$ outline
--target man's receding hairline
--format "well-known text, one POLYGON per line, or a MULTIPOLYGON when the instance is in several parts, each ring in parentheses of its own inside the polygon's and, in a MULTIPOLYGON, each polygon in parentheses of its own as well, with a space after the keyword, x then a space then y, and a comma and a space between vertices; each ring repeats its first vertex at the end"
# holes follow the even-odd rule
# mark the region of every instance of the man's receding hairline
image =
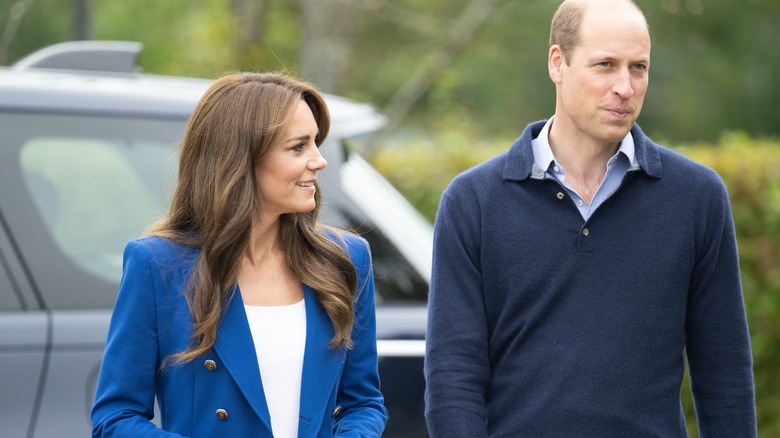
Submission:
POLYGON ((580 44, 581 36, 581 30, 588 11, 588 6, 593 6, 595 2, 603 4, 608 1, 614 3, 619 3, 630 6, 641 17, 649 34, 649 24, 644 13, 634 0, 564 0, 559 6, 554 14, 550 29, 549 46, 559 45, 564 52, 564 56, 568 61, 569 55, 563 46, 568 44, 567 50, 572 51, 580 44), (555 26, 564 12, 570 16, 576 16, 577 28, 572 30, 573 38, 562 38, 560 32, 554 32, 555 26), (555 36, 558 40, 554 41, 555 36), (565 40, 566 44, 561 43, 565 40))

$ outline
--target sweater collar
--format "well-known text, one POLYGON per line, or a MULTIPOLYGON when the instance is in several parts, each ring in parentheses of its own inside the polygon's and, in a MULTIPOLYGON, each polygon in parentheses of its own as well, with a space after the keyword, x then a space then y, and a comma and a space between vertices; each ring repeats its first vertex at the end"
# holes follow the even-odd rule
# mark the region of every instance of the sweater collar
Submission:
MULTIPOLYGON (((528 125, 520 136, 508 151, 504 167, 503 178, 507 180, 544 179, 545 170, 535 164, 532 144, 532 140, 538 136, 546 123, 546 119, 528 125)), ((634 159, 629 171, 641 170, 650 177, 658 178, 662 177, 662 167, 658 150, 659 146, 652 142, 641 130, 636 123, 630 131, 634 141, 634 159)))

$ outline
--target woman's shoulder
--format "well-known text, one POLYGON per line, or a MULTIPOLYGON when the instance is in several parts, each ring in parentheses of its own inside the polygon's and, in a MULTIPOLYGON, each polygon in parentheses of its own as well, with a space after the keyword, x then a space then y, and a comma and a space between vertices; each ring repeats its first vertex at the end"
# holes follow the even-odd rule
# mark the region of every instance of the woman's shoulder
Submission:
POLYGON ((319 230, 331 240, 353 256, 359 254, 370 251, 370 249, 368 241, 362 237, 352 232, 330 227, 321 227, 319 230))
POLYGON ((125 250, 125 258, 142 258, 155 261, 157 263, 163 265, 173 264, 177 265, 194 261, 198 253, 198 248, 186 245, 173 239, 157 236, 145 236, 128 241, 126 245, 125 250))

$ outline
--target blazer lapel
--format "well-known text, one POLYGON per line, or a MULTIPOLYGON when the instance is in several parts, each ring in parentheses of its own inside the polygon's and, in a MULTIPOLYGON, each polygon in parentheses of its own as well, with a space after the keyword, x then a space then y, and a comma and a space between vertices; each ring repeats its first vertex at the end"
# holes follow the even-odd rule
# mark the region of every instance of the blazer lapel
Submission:
POLYGON ((225 313, 222 317, 217 332, 217 336, 213 348, 253 409, 268 428, 269 436, 271 431, 270 415, 264 393, 254 345, 240 292, 237 287, 225 313))
POLYGON ((299 427, 299 437, 305 437, 316 436, 320 429, 324 413, 328 406, 329 398, 338 382, 338 374, 342 368, 343 362, 346 356, 346 351, 342 348, 333 349, 327 347, 334 334, 332 323, 326 312, 319 304, 312 289, 304 284, 304 294, 306 313, 306 339, 302 378, 299 427))

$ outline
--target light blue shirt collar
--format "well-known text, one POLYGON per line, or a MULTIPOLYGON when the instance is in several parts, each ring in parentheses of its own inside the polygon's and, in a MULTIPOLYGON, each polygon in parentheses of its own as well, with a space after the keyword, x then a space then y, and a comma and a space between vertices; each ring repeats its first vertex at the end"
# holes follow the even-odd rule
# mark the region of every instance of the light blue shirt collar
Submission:
MULTIPOLYGON (((549 132, 555 117, 553 115, 545 124, 537 137, 532 140, 532 146, 535 165, 540 169, 545 172, 549 169, 551 165, 558 165, 553 154, 549 141, 549 132)), ((629 163, 635 164, 635 147, 632 134, 629 131, 622 141, 616 155, 622 153, 627 158, 629 163)), ((609 160, 615 160, 614 156, 609 160)))
POLYGON ((627 172, 639 168, 635 160, 635 144, 630 131, 621 142, 618 150, 608 161, 605 175, 602 183, 592 198, 591 203, 587 204, 571 185, 565 181, 565 170, 555 159, 549 141, 549 130, 554 118, 550 118, 546 123, 536 138, 532 140, 532 147, 534 158, 534 163, 532 169, 532 178, 541 179, 549 178, 558 181, 571 198, 578 209, 584 220, 588 220, 601 204, 617 190, 627 172))

